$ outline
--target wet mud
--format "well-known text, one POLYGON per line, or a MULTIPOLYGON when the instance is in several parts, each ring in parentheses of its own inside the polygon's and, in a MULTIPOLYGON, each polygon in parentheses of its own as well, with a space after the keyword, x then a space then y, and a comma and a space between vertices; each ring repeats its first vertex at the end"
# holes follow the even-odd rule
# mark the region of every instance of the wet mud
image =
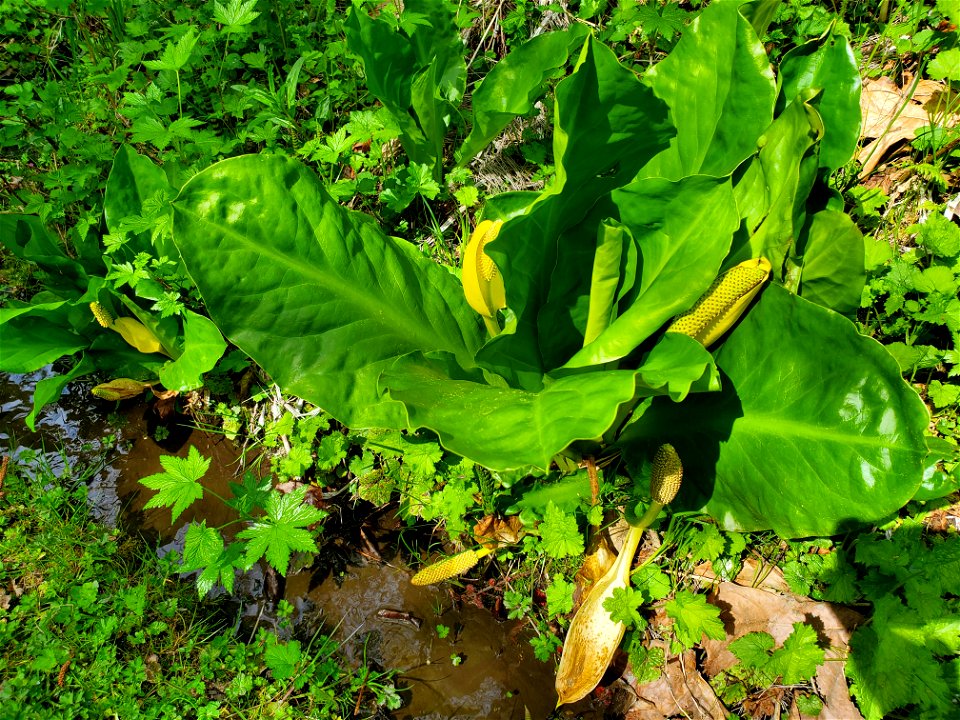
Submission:
MULTIPOLYGON (((400 672, 396 683, 405 704, 392 715, 399 720, 505 720, 621 717, 586 700, 555 713, 554 664, 535 659, 526 628, 516 621, 500 621, 488 610, 438 587, 415 587, 408 581, 413 574, 389 548, 397 546, 396 521, 368 511, 357 523, 341 516, 324 531, 325 546, 318 557, 295 558, 286 581, 271 589, 270 574, 255 568, 237 581, 237 600, 245 619, 260 622, 282 595, 296 608, 294 633, 306 639, 320 630, 333 636, 358 668, 368 663, 400 672), (439 625, 450 629, 443 638, 439 625), (297 564, 310 564, 296 572, 297 564)), ((154 538, 161 554, 181 547, 187 526, 195 517, 217 527, 236 518, 210 492, 171 524, 169 508, 143 509, 152 493, 138 482, 142 477, 163 471, 160 457, 173 454, 184 458, 192 445, 212 461, 203 486, 227 497, 228 483, 240 476, 239 449, 223 436, 194 428, 189 417, 175 416, 161 421, 143 399, 114 403, 99 400, 88 393, 93 383, 73 382, 56 405, 48 405, 37 418, 37 432, 30 432, 25 424, 36 382, 54 373, 49 368, 26 375, 0 375, 0 452, 16 458, 30 452, 43 454, 57 476, 86 482, 91 514, 101 522, 154 538), (74 467, 89 467, 89 475, 76 477, 74 467)))

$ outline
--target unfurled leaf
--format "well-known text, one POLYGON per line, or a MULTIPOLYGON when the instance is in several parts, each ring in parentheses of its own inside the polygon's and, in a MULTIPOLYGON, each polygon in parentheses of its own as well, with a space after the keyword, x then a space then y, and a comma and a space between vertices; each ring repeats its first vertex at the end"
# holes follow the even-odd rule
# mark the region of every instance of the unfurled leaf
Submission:
POLYGON ((290 556, 294 551, 315 552, 317 547, 312 534, 306 527, 322 520, 328 514, 303 502, 308 489, 304 486, 285 494, 274 490, 267 499, 265 504, 266 516, 237 534, 238 538, 248 540, 245 557, 246 566, 251 567, 262 555, 282 575, 286 574, 290 556))
POLYGON ((204 488, 199 482, 209 468, 210 459, 203 457, 195 446, 190 445, 187 458, 172 456, 160 456, 160 462, 165 471, 141 479, 140 482, 147 487, 159 491, 145 504, 144 508, 171 507, 172 522, 196 500, 203 498, 204 488))
POLYGON ((214 4, 214 20, 219 23, 225 25, 224 31, 228 33, 237 32, 243 27, 252 22, 261 14, 253 9, 256 5, 257 0, 229 0, 226 7, 216 0, 214 4))
POLYGON ((178 41, 169 40, 160 59, 144 61, 145 67, 155 70, 168 70, 175 71, 185 68, 198 38, 191 27, 178 41))

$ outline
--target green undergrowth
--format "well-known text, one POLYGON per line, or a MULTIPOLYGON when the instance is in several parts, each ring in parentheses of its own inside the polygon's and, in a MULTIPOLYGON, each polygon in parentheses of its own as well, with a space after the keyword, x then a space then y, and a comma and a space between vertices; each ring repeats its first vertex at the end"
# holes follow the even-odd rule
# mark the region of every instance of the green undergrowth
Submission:
POLYGON ((325 635, 294 639, 282 611, 278 634, 260 628, 252 639, 240 638, 235 607, 218 601, 198 601, 192 586, 175 579, 173 556, 161 559, 138 537, 100 525, 87 517, 83 477, 56 477, 42 465, 11 463, 0 500, 0 672, 0 715, 6 720, 45 718, 296 718, 383 717, 386 708, 400 705, 389 673, 349 667, 340 659, 338 645, 325 635))
MULTIPOLYGON (((507 438, 526 451, 524 419, 504 430, 509 409, 487 401, 513 386, 484 387, 471 412, 460 393, 438 398, 418 433, 410 414, 383 430, 359 430, 389 384, 380 370, 330 382, 344 396, 367 384, 353 418, 282 377, 297 354, 295 381, 323 376, 302 363, 333 356, 336 372, 369 368, 367 338, 343 340, 349 359, 310 344, 320 333, 296 325, 308 317, 355 327, 340 288, 321 313, 313 288, 271 307, 237 310, 235 334, 210 320, 215 298, 173 243, 196 231, 193 218, 175 232, 171 201, 193 193, 204 210, 228 188, 280 209, 294 206, 284 194, 294 172, 317 193, 302 204, 329 209, 315 236, 327 237, 343 206, 364 212, 365 248, 398 239, 398 258, 429 267, 442 306, 417 328, 439 327, 460 295, 457 244, 484 213, 510 221, 522 194, 496 201, 503 182, 556 191, 568 180, 574 150, 591 160, 617 153, 590 150, 597 122, 555 154, 550 117, 574 127, 594 107, 567 81, 588 31, 587 70, 632 88, 638 76, 666 97, 697 82, 681 43, 728 1, 573 2, 558 18, 573 30, 540 36, 543 65, 525 43, 550 22, 556 6, 411 0, 393 5, 200 0, 108 0, 75 7, 62 0, 0 0, 0 24, 12 37, 0 50, 7 71, 0 102, 0 222, 19 254, 3 249, 0 291, 9 327, 22 329, 22 350, 4 370, 21 372, 72 357, 72 371, 38 385, 35 413, 78 376, 133 380, 100 396, 112 402, 143 393, 155 404, 163 386, 181 394, 171 402, 205 428, 263 450, 271 477, 246 476, 223 499, 245 526, 236 534, 200 521, 187 530, 182 560, 157 560, 141 543, 87 521, 82 488, 12 467, 1 508, 0 709, 20 708, 24 717, 328 717, 376 713, 399 702, 387 675, 349 673, 327 637, 284 639, 262 631, 245 643, 231 630, 230 609, 204 597, 218 584, 232 592, 236 573, 265 560, 283 575, 322 561, 331 538, 325 504, 397 512, 403 556, 415 568, 482 542, 498 547, 445 590, 532 630, 531 649, 542 662, 556 662, 584 583, 579 572, 598 532, 624 513, 643 514, 649 468, 619 451, 559 454, 487 459, 492 471, 444 448, 478 459, 507 438), (229 340, 244 337, 258 312, 268 329, 294 342, 265 342, 272 380, 229 340), (116 327, 101 327, 87 308, 95 300, 166 351, 141 351, 116 327), (235 177, 201 198, 211 164, 246 153, 258 158, 230 161, 235 177), (584 459, 599 463, 594 493, 584 459), (197 570, 196 587, 172 578, 197 570), (490 73, 499 63, 512 82, 490 73)), ((794 594, 853 607, 866 616, 842 658, 802 624, 780 645, 767 633, 750 633, 730 645, 738 663, 709 680, 730 713, 759 717, 758 700, 773 690, 811 716, 822 702, 812 677, 821 663, 845 659, 851 692, 866 718, 951 717, 960 680, 959 540, 955 531, 929 531, 924 514, 957 502, 960 387, 960 228, 943 216, 960 159, 960 129, 932 122, 864 179, 857 164, 859 99, 841 79, 960 82, 958 15, 952 0, 870 2, 757 1, 747 10, 762 71, 774 66, 790 82, 766 83, 780 129, 748 149, 834 144, 830 153, 800 151, 773 217, 797 222, 770 235, 808 237, 806 282, 818 298, 886 347, 884 372, 906 397, 896 366, 932 412, 929 433, 916 441, 913 489, 879 509, 867 497, 896 483, 883 481, 847 492, 834 512, 874 523, 796 526, 788 538, 835 532, 830 538, 785 541, 770 532, 727 532, 718 521, 765 492, 773 511, 790 510, 818 492, 781 481, 788 469, 835 457, 815 444, 789 461, 791 442, 760 440, 764 452, 732 462, 768 475, 720 503, 713 519, 695 512, 663 514, 653 526, 661 542, 605 607, 628 631, 623 647, 640 682, 656 680, 670 657, 725 636, 719 608, 707 602, 698 567, 732 580, 748 560, 779 566, 794 594), (847 101, 833 106, 809 91, 784 115, 801 79, 822 72, 847 101), (808 209, 819 224, 796 215, 817 175, 808 209), (841 294, 827 276, 849 273, 841 294), (844 239, 849 254, 826 255, 844 239)), ((147 507, 171 507, 171 522, 204 493, 210 461, 193 449, 143 481, 155 494, 147 507)), ((421 368, 392 365, 395 398, 416 410, 446 367, 423 355, 421 368)), ((756 359, 781 344, 741 323, 741 336, 755 339, 741 358, 744 378, 783 359, 756 359)), ((571 348, 552 345, 567 314, 546 307, 533 323, 557 365, 571 348)), ((745 390, 743 401, 806 393, 771 372, 768 383, 745 390)), ((585 197, 589 182, 612 180, 630 161, 618 155, 616 166, 584 169, 571 196, 585 197)), ((237 277, 261 279, 266 292, 280 286, 255 262, 243 262, 237 277)), ((837 488, 860 458, 815 473, 837 488)), ((709 406, 677 421, 678 437, 717 412, 709 406)), ((709 202, 699 176, 680 208, 703 208, 709 202)), ((419 284, 409 279, 383 306, 394 312, 419 284)), ((697 482, 701 446, 691 442, 687 488, 697 482)), ((513 273, 514 289, 544 256, 537 251, 513 273)), ((343 286, 380 287, 382 263, 373 261, 371 277, 343 286)), ((560 286, 529 297, 558 303, 572 293, 560 286)), ((747 132, 739 125, 715 145, 720 155, 747 132)), ((577 258, 565 278, 581 281, 592 257, 577 258)), ((472 313, 464 324, 471 343, 486 342, 472 313)), ((621 227, 607 224, 601 240, 619 248, 621 227)), ((238 284, 226 281, 221 304, 231 310, 238 284)), ((797 344, 796 355, 820 355, 806 334, 797 344)), ((588 412, 578 400, 563 425, 565 430, 588 412)), ((636 123, 638 139, 656 136, 656 123, 636 123)), ((757 165, 781 172, 779 159, 758 155, 757 165)), ((456 370, 457 390, 482 383, 456 370)), ((697 224, 697 248, 717 222, 697 224)), ((509 268, 507 251, 493 246, 494 260, 509 268)), ((207 262, 220 236, 195 253, 207 262)), ((285 235, 270 220, 261 239, 285 235)), ((743 175, 735 157, 721 175, 743 175)), ((622 267, 637 272, 627 243, 622 267)), ((748 88, 736 97, 739 106, 758 94, 748 88)), ((874 347, 849 328, 859 350, 874 347)), ((858 351, 846 375, 866 364, 858 351)), ((598 437, 593 426, 570 437, 598 437)), ((664 292, 664 303, 690 287, 664 292)), ((358 268, 359 249, 344 264, 358 268)))

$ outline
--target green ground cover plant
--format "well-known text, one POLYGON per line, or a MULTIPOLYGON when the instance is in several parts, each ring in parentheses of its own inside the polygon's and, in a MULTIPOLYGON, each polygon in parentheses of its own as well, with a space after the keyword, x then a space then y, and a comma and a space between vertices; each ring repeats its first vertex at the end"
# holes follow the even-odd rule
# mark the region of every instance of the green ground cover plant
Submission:
POLYGON ((174 556, 158 559, 142 539, 97 524, 86 517, 84 476, 74 469, 57 478, 41 463, 23 457, 8 467, 0 503, 0 636, 0 704, 5 718, 101 717, 156 718, 377 717, 400 702, 389 673, 353 671, 339 656, 337 643, 323 635, 300 639, 290 637, 289 621, 280 623, 282 637, 261 627, 254 638, 242 639, 234 628, 234 608, 223 601, 199 601, 187 586, 167 577, 178 569, 174 556))
MULTIPOLYGON (((324 554, 323 519, 303 498, 346 487, 356 503, 396 507, 411 532, 436 523, 435 546, 405 545, 413 564, 467 547, 471 577, 487 577, 486 591, 453 579, 452 592, 529 626, 537 658, 555 662, 604 526, 645 513, 651 458, 662 442, 677 446, 687 478, 670 514, 653 522, 663 544, 632 573, 607 610, 628 631, 623 643, 638 681, 653 681, 668 671, 667 658, 724 635, 719 608, 707 601, 697 578, 703 562, 728 581, 751 559, 774 557, 795 594, 863 609, 870 619, 854 633, 846 668, 853 696, 867 719, 949 714, 959 685, 956 590, 935 571, 954 564, 956 532, 930 530, 920 520, 957 499, 958 236, 956 224, 942 215, 957 168, 957 124, 931 122, 890 166, 911 174, 910 190, 858 177, 860 77, 960 81, 956 11, 949 2, 826 3, 797 0, 575 3, 551 32, 551 8, 527 2, 472 6, 426 0, 396 6, 230 2, 125 2, 83 7, 0 0, 13 41, 0 49, 12 79, 0 92, 0 154, 4 296, 0 369, 23 373, 58 359, 60 375, 39 385, 30 421, 75 378, 96 372, 111 400, 135 393, 181 392, 178 405, 229 436, 262 444, 274 480, 249 477, 234 486, 238 522, 224 529, 191 524, 183 559, 168 570, 196 572, 201 597, 261 559, 284 574, 324 554), (723 271, 761 256, 771 264, 771 279, 730 332, 705 343, 669 329, 723 271), (495 194, 482 169, 492 156, 517 160, 542 189, 495 194), (137 350, 120 330, 142 326, 166 353, 137 350), (101 328, 88 307, 99 302, 118 326, 101 328), (917 659, 910 675, 897 675, 905 658, 917 659), (470 301, 474 280, 485 305, 470 301)), ((757 716, 755 698, 784 688, 809 715, 822 700, 810 678, 829 649, 803 625, 779 645, 766 633, 741 637, 730 647, 739 662, 711 680, 729 712, 757 716)), ((175 519, 204 489, 204 459, 193 453, 144 481, 175 519)), ((237 662, 238 673, 268 681, 308 662, 307 639, 282 644, 263 636, 237 662)))

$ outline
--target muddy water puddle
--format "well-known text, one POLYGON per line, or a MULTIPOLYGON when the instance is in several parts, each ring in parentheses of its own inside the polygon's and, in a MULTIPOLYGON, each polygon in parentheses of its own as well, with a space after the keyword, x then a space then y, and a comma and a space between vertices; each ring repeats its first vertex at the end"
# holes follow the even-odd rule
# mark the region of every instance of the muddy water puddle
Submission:
MULTIPOLYGON (((355 562, 333 562, 321 556, 314 568, 289 575, 283 593, 297 610, 296 633, 307 638, 320 629, 338 639, 347 657, 360 666, 368 662, 400 672, 397 681, 405 705, 392 715, 399 720, 521 720, 554 717, 600 719, 604 713, 583 703, 555 715, 554 665, 536 660, 525 629, 514 621, 499 622, 488 610, 455 600, 445 589, 416 586, 410 584, 411 571, 399 560, 365 562, 362 552, 340 552, 355 562), (328 567, 326 572, 316 572, 317 565, 328 567)), ((43 454, 57 476, 77 479, 72 467, 90 468, 85 478, 91 514, 103 523, 147 532, 159 539, 161 553, 180 546, 189 520, 206 518, 208 525, 220 526, 234 519, 227 507, 209 495, 186 511, 172 527, 169 508, 143 509, 151 493, 138 480, 163 470, 160 457, 173 454, 184 458, 192 445, 212 461, 203 485, 221 496, 228 495, 227 484, 237 479, 239 449, 222 436, 192 428, 182 416, 159 426, 153 411, 144 402, 126 401, 119 408, 90 396, 91 383, 72 383, 56 405, 48 405, 37 418, 36 432, 30 432, 24 422, 32 407, 32 393, 37 382, 53 374, 49 368, 26 375, 0 375, 0 452, 16 458, 28 453, 43 454)), ((269 614, 265 577, 256 567, 236 584, 245 597, 236 597, 248 616, 269 614)), ((394 541, 379 533, 379 544, 389 558, 388 544, 394 541)))

